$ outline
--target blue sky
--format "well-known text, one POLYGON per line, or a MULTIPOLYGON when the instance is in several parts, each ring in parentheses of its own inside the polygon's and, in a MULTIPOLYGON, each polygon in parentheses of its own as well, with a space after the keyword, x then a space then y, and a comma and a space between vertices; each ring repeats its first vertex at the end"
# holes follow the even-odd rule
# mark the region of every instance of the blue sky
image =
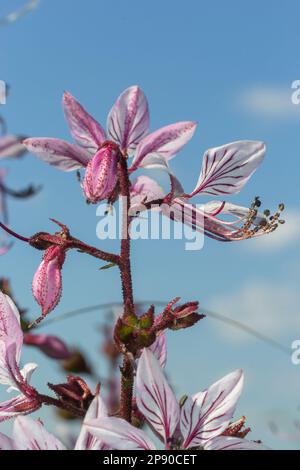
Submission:
MULTIPOLYGON (((192 189, 199 174, 204 149, 240 139, 264 140, 267 144, 267 158, 242 193, 230 199, 246 206, 259 194, 265 207, 275 208, 283 200, 287 207, 287 224, 281 228, 282 234, 271 235, 265 242, 248 241, 237 244, 224 244, 206 240, 202 251, 186 252, 182 241, 136 241, 133 247, 135 298, 168 300, 179 295, 185 300, 198 299, 203 309, 210 308, 247 324, 289 347, 292 340, 300 338, 299 301, 299 240, 300 218, 298 181, 300 137, 300 108, 291 103, 291 83, 300 78, 298 54, 300 6, 298 0, 263 2, 255 0, 248 4, 235 0, 222 1, 174 0, 143 2, 135 0, 105 2, 93 0, 43 0, 38 9, 17 22, 0 29, 1 78, 11 85, 9 101, 1 110, 7 120, 10 132, 38 136, 70 138, 61 108, 61 96, 65 89, 75 95, 100 122, 105 123, 107 113, 120 91, 133 84, 141 86, 149 98, 152 130, 177 120, 197 120, 199 124, 195 137, 173 162, 173 168, 187 190, 192 189)), ((292 424, 298 417, 300 368, 291 364, 290 357, 236 329, 207 318, 192 330, 169 335, 169 359, 168 372, 179 393, 196 392, 236 367, 243 367, 246 375, 245 390, 237 414, 247 416, 253 438, 259 438, 272 447, 300 448, 300 439, 291 442, 271 434, 267 425, 270 419, 278 421, 283 432, 294 432, 292 424)), ((66 223, 77 236, 97 246, 95 206, 86 207, 74 175, 61 173, 29 155, 21 161, 2 162, 9 170, 8 185, 18 188, 30 182, 44 185, 40 196, 27 202, 10 201, 11 227, 25 235, 53 228, 48 219, 53 217, 66 223)), ((98 303, 120 300, 120 287, 117 271, 99 271, 99 263, 82 255, 71 253, 64 268, 64 296, 53 316, 75 308, 98 303)), ((11 278, 19 302, 29 308, 33 317, 39 313, 31 293, 31 280, 41 255, 18 242, 10 252, 1 259, 1 275, 11 278)), ((95 360, 100 339, 95 328, 103 319, 101 311, 54 324, 42 330, 59 333, 73 344, 78 344, 95 360)), ((25 358, 42 363, 35 380, 40 384, 50 377, 58 377, 57 366, 29 350, 25 358)), ((23 1, 1 1, 0 13, 4 15, 23 1)), ((106 248, 116 245, 107 241, 106 248)))

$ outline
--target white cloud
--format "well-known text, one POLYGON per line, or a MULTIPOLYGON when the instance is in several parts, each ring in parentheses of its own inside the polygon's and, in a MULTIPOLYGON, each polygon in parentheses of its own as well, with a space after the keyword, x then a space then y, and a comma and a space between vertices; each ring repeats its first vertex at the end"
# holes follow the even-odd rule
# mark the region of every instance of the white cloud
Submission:
MULTIPOLYGON (((300 336, 300 297, 299 288, 287 282, 285 284, 266 281, 252 281, 241 287, 237 290, 218 295, 217 299, 212 300, 208 306, 212 312, 217 312, 229 318, 242 323, 273 339, 279 338, 287 334, 292 335, 300 336)), ((238 329, 220 322, 213 322, 220 332, 228 338, 240 340, 251 339, 251 336, 238 329)))
POLYGON ((237 104, 242 109, 257 115, 267 118, 281 119, 292 118, 300 118, 300 104, 293 104, 292 97, 295 92, 290 86, 284 87, 267 86, 265 87, 255 87, 243 90, 237 95, 237 104))

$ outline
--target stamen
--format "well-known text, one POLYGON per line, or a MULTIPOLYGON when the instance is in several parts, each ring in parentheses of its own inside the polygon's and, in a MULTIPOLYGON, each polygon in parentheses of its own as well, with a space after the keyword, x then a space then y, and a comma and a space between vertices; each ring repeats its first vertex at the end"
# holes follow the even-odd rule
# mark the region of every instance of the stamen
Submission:
POLYGON ((270 233, 277 229, 279 224, 283 224, 286 222, 280 218, 281 214, 285 207, 283 203, 278 204, 278 211, 274 214, 270 216, 270 210, 266 209, 263 213, 265 217, 263 219, 257 209, 261 206, 260 197, 256 196, 249 209, 249 213, 244 223, 239 230, 236 231, 233 235, 233 239, 244 239, 251 238, 268 233, 270 233), (256 219, 258 218, 262 219, 258 222, 256 219))

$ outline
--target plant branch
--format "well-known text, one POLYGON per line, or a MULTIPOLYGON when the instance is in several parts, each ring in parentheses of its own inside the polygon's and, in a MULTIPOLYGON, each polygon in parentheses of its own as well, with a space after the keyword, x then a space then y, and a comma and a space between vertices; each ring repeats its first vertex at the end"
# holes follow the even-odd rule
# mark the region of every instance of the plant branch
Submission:
MULTIPOLYGON (((124 308, 123 318, 129 315, 135 315, 135 311, 133 295, 130 255, 130 236, 129 229, 131 220, 129 216, 130 200, 130 183, 128 171, 127 161, 125 157, 121 154, 119 164, 119 182, 123 205, 122 210, 122 233, 120 259, 119 269, 121 277, 124 308)), ((121 371, 122 375, 121 380, 121 405, 120 410, 122 418, 131 423, 134 377, 134 372, 131 364, 128 358, 125 355, 121 371)))
POLYGON ((39 395, 39 399, 41 404, 44 404, 50 406, 54 406, 60 409, 66 410, 67 411, 79 417, 84 417, 86 413, 86 411, 73 406, 70 404, 63 403, 63 402, 55 398, 46 395, 40 394, 39 395))

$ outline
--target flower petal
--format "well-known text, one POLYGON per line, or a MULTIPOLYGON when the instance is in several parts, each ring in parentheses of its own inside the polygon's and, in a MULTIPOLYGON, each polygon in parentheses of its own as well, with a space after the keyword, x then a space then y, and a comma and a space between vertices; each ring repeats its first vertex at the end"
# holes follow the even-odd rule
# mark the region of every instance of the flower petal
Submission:
POLYGON ((0 159, 4 158, 13 157, 18 157, 22 155, 26 152, 26 149, 23 143, 25 136, 5 135, 0 137, 0 159))
POLYGON ((44 426, 40 421, 36 421, 29 417, 23 416, 18 416, 15 421, 13 431, 14 444, 15 450, 66 450, 65 446, 53 435, 49 432, 48 432, 44 426))
POLYGON ((166 364, 167 358, 167 353, 166 334, 162 331, 157 337, 155 342, 149 347, 150 350, 158 361, 161 367, 164 368, 166 364))
POLYGON ((0 423, 4 421, 15 417, 19 415, 25 415, 33 412, 39 409, 41 405, 36 399, 29 399, 23 395, 19 395, 7 401, 0 403, 0 423))
POLYGON ((136 394, 137 404, 140 411, 154 428, 158 434, 162 436, 166 445, 168 444, 168 440, 172 437, 179 420, 179 406, 175 397, 170 387, 163 374, 161 367, 151 351, 145 348, 138 362, 136 384, 136 394))
POLYGON ((119 418, 109 417, 111 418, 102 418, 91 420, 86 422, 86 425, 89 432, 102 441, 106 443, 106 445, 113 449, 120 450, 155 450, 155 447, 144 431, 136 428, 124 420, 119 418))
POLYGON ((166 126, 145 137, 139 144, 136 151, 131 169, 131 172, 141 166, 148 165, 152 162, 144 162, 145 157, 150 155, 167 160, 172 157, 182 149, 192 137, 195 131, 197 123, 189 121, 187 122, 181 122, 166 126))
POLYGON ((206 450, 269 450, 268 448, 259 443, 258 443, 244 439, 233 437, 220 436, 212 439, 205 443, 204 448, 206 450))
POLYGON ((86 166, 90 160, 90 155, 87 151, 76 145, 70 144, 64 140, 52 138, 29 138, 23 142, 29 152, 31 152, 43 161, 63 171, 71 171, 79 169, 86 166))
POLYGON ((164 192, 162 188, 158 184, 155 180, 146 176, 142 175, 137 178, 132 184, 130 189, 131 199, 131 205, 129 211, 129 215, 135 215, 139 212, 146 209, 144 204, 164 198, 164 192))
POLYGON ((69 125, 72 136, 77 143, 94 154, 106 139, 106 133, 102 127, 83 107, 69 92, 65 92, 63 96, 63 107, 66 118, 69 125))
POLYGON ((5 435, 1 433, 0 434, 0 450, 14 450, 13 444, 13 440, 5 435))
POLYGON ((141 89, 137 86, 132 86, 124 91, 119 97, 109 113, 107 123, 108 133, 113 141, 120 145, 120 148, 130 153, 135 150, 135 149, 143 137, 147 134, 149 127, 149 115, 147 99, 141 89))
POLYGON ((20 315, 17 308, 14 303, 10 298, 10 297, 4 294, 0 290, 0 340, 8 344, 12 343, 16 344, 17 360, 19 362, 23 340, 23 335, 20 324, 20 315))
POLYGON ((98 393, 89 407, 84 419, 84 421, 79 435, 75 446, 75 450, 104 450, 107 448, 105 443, 90 433, 86 426, 86 423, 99 418, 107 417, 108 414, 107 409, 102 399, 98 393))
MULTIPOLYGON (((223 214, 232 216, 233 220, 222 220, 223 225, 231 225, 239 223, 247 220, 253 211, 249 208, 242 206, 237 205, 223 201, 211 201, 203 205, 203 209, 206 214, 214 216, 222 215, 223 214)), ((264 213, 258 211, 252 219, 252 224, 257 226, 261 225, 265 225, 267 222, 267 218, 264 213)))
MULTIPOLYGON (((20 325, 20 317, 17 308, 9 297, 0 292, 0 383, 7 385, 15 385, 15 380, 14 376, 20 360, 21 350, 23 342, 23 334, 20 325)), ((20 373, 18 369, 16 373, 20 373)))
POLYGON ((207 391, 201 392, 192 397, 188 398, 181 409, 181 421, 180 425, 182 434, 184 439, 183 448, 189 448, 202 445, 208 440, 220 435, 227 427, 232 417, 243 386, 243 374, 242 370, 238 370, 229 374, 211 386, 207 391))
POLYGON ((203 158, 203 162, 200 175, 196 186, 190 197, 200 193, 214 195, 233 194, 239 192, 246 183, 262 161, 264 157, 266 148, 264 142, 254 141, 239 141, 231 143, 219 147, 210 149, 206 151, 203 158))

